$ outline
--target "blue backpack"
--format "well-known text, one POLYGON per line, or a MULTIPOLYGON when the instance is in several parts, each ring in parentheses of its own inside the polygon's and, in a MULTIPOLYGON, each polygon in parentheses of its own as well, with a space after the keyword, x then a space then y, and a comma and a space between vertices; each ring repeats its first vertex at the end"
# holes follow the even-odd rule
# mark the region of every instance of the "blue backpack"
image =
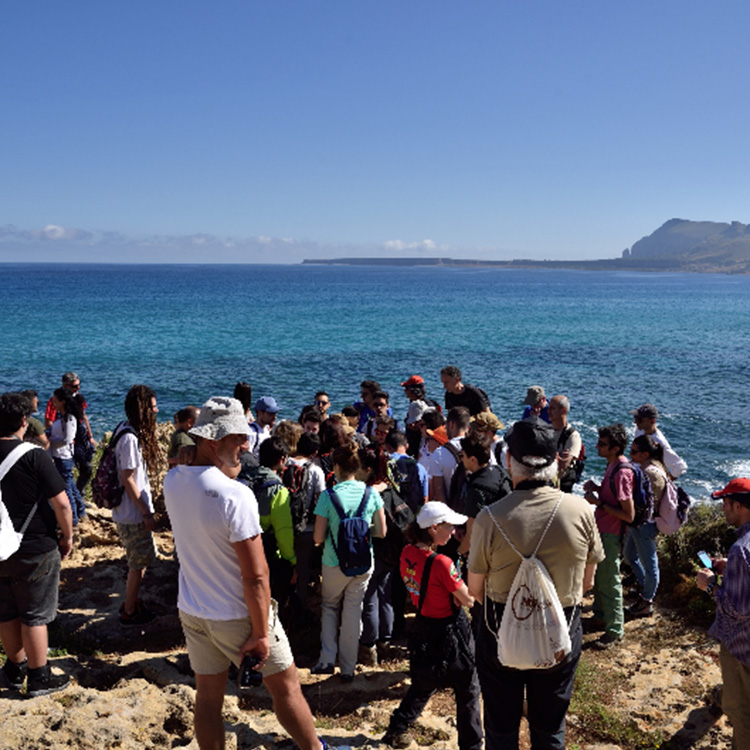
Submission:
POLYGON ((634 476, 633 486, 634 520, 627 524, 631 527, 636 528, 653 519, 654 511, 654 497, 649 478, 638 465, 628 462, 618 462, 610 476, 610 487, 612 494, 616 497, 614 482, 615 473, 622 468, 627 468, 631 470, 634 476))
POLYGON ((331 540, 338 559, 341 571, 347 576, 357 576, 366 572, 372 567, 372 556, 370 538, 370 522, 363 517, 372 489, 368 486, 358 507, 352 516, 347 515, 335 490, 331 487, 327 490, 332 504, 340 519, 337 540, 331 535, 331 540))

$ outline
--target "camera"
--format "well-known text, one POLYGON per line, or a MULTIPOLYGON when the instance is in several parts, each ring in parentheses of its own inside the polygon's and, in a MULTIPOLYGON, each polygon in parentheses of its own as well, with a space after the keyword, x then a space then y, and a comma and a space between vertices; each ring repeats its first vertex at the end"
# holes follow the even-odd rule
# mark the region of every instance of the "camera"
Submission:
POLYGON ((262 673, 254 668, 261 662, 258 657, 246 654, 241 663, 238 678, 238 687, 241 689, 246 688, 257 687, 262 684, 262 673))

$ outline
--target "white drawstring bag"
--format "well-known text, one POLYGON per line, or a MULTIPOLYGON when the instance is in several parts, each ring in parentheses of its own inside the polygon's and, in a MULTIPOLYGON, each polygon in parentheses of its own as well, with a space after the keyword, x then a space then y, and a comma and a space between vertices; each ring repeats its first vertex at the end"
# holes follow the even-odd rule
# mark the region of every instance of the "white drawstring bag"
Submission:
POLYGON ((562 498, 562 493, 532 554, 528 559, 520 553, 497 522, 489 508, 490 517, 511 548, 523 559, 511 587, 498 631, 496 635, 498 659, 502 665, 518 669, 545 669, 554 666, 565 658, 572 648, 569 632, 569 626, 552 579, 546 568, 536 555, 558 509, 562 498))
MULTIPOLYGON (((0 561, 5 561, 19 549, 22 539, 36 509, 38 503, 34 504, 19 532, 15 531, 14 525, 2 500, 2 492, 0 488, 0 561)), ((12 450, 0 465, 0 482, 7 473, 22 456, 29 451, 38 447, 30 443, 23 442, 12 450)))

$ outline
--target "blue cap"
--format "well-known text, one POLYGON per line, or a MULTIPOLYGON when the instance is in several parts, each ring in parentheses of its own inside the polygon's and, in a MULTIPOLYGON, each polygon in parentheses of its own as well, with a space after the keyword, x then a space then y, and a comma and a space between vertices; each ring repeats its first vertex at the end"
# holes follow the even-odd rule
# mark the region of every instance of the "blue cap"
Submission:
POLYGON ((255 411, 264 411, 270 413, 276 413, 280 411, 280 409, 273 397, 267 396, 263 396, 255 403, 255 411))

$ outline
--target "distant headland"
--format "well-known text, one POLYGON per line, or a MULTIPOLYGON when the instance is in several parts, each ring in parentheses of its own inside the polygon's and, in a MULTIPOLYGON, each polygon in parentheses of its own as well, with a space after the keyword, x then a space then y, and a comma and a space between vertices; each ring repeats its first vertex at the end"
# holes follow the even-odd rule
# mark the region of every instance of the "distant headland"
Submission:
POLYGON ((669 271, 678 272, 750 274, 750 226, 734 221, 730 223, 700 222, 672 218, 648 236, 636 241, 632 247, 624 250, 620 257, 594 260, 545 260, 517 259, 511 260, 461 259, 446 257, 393 257, 384 255, 369 257, 347 257, 327 259, 304 259, 303 264, 346 265, 485 267, 518 268, 552 268, 586 270, 669 271))

